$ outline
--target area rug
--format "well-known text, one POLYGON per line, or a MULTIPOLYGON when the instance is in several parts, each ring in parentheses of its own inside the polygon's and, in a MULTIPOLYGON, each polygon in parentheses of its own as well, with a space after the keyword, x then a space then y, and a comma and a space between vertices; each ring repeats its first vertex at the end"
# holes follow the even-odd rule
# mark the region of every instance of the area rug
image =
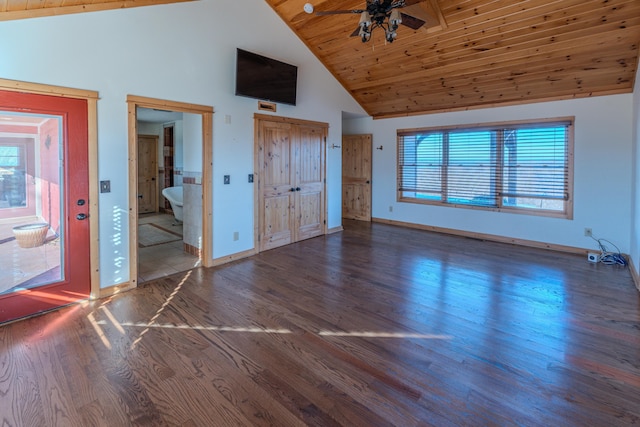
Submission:
POLYGON ((148 247, 172 242, 182 240, 182 236, 164 229, 154 224, 142 224, 138 226, 138 241, 139 247, 148 247))

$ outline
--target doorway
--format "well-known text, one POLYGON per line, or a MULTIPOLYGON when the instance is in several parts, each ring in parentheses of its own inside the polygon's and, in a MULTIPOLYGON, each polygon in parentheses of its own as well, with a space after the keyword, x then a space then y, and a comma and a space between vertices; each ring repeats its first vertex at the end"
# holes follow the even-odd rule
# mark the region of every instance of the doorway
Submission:
MULTIPOLYGON (((192 249, 184 237, 184 228, 183 215, 176 210, 187 211, 190 218, 201 218, 201 211, 192 213, 193 205, 177 206, 176 197, 182 194, 183 186, 182 174, 184 170, 182 162, 184 112, 164 111, 138 107, 137 111, 138 193, 138 219, 137 223, 138 245, 138 282, 141 283, 169 275, 193 269, 201 264, 199 252, 192 249), (165 188, 171 188, 173 203, 165 196, 165 188), (178 130, 177 144, 174 148, 174 132, 178 130)), ((190 147, 193 152, 201 152, 201 141, 190 147)))
POLYGON ((131 255, 130 270, 130 287, 135 287, 139 281, 145 281, 202 265, 211 266, 212 228, 211 178, 213 109, 209 107, 133 96, 127 98, 129 109, 129 127, 130 187, 130 251, 131 255), (141 118, 149 120, 150 115, 165 117, 157 120, 160 124, 160 130, 154 134, 158 135, 156 165, 162 165, 154 180, 156 201, 151 212, 145 214, 140 207, 138 190, 140 182, 139 134, 150 134, 141 124, 141 118), (199 146, 202 155, 199 176, 183 175, 186 171, 173 161, 168 171, 165 167, 167 150, 164 139, 167 127, 174 127, 171 143, 173 147, 170 156, 178 160, 182 154, 175 148, 180 126, 176 125, 183 117, 184 112, 201 127, 199 136, 191 142, 199 146), (163 196, 167 174, 171 174, 172 187, 181 190, 181 196, 196 202, 187 204, 192 211, 187 217, 177 216, 176 207, 164 202, 170 198, 163 196), (193 221, 194 228, 185 227, 185 221, 193 221), (189 235, 193 228, 197 229, 198 236, 189 235), (194 195, 191 190, 200 192, 194 195))
POLYGON ((89 298, 97 284, 91 271, 96 262, 97 245, 91 243, 97 231, 97 212, 97 188, 90 187, 90 164, 94 164, 95 93, 71 90, 67 91, 85 95, 78 98, 52 95, 51 87, 29 84, 31 91, 1 90, 7 81, 0 81, 0 211, 3 215, 0 224, 0 323, 46 311, 89 298), (93 214, 96 220, 90 221, 93 214))

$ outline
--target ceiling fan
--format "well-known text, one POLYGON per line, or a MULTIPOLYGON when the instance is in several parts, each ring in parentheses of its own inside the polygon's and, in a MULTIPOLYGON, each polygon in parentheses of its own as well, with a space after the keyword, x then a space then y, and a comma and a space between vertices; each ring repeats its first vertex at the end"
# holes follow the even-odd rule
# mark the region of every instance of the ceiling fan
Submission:
MULTIPOLYGON (((319 16, 325 15, 346 14, 360 14, 360 21, 358 26, 351 36, 360 36, 363 43, 370 40, 373 29, 378 28, 384 29, 387 42, 391 43, 397 38, 397 30, 400 24, 404 25, 415 30, 423 26, 426 22, 419 18, 400 12, 399 9, 419 3, 424 0, 366 0, 366 9, 338 10, 316 11, 315 14, 319 16)), ((314 6, 310 3, 304 4, 304 11, 309 14, 314 13, 314 6)))

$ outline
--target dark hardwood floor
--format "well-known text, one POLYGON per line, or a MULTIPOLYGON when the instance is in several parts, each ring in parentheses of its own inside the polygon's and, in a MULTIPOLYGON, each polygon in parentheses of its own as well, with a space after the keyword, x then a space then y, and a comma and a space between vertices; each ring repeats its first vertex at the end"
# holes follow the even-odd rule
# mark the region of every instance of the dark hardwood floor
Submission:
POLYGON ((151 282, 123 295, 79 305, 0 327, 0 426, 125 426, 129 425, 228 426, 416 426, 615 426, 640 424, 640 297, 626 268, 587 263, 585 257, 442 235, 384 225, 346 222, 344 232, 304 241, 214 269, 200 269, 151 282))

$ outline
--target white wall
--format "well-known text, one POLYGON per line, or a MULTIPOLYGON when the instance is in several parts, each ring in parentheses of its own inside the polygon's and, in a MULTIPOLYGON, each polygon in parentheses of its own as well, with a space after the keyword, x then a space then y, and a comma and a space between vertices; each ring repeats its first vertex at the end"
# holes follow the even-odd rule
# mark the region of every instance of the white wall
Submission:
MULTIPOLYGON (((211 106, 215 108, 213 136, 213 210, 213 258, 253 249, 253 186, 245 179, 253 170, 253 114, 258 112, 256 100, 234 96, 235 51, 238 47, 266 55, 298 66, 298 106, 278 105, 277 115, 326 122, 330 125, 328 143, 340 145, 342 130, 342 110, 362 114, 361 108, 335 80, 263 0, 245 0, 229 1, 204 0, 193 2, 4 22, 0 22, 0 78, 11 79, 99 91, 98 112, 99 180, 111 180, 112 192, 99 195, 100 263, 101 288, 128 281, 129 261, 128 245, 127 118, 126 98, 128 94, 211 106), (222 176, 231 174, 231 185, 222 185, 222 176), (240 239, 234 242, 232 231, 238 231, 240 239), (231 116, 231 124, 224 123, 224 115, 231 116)), ((328 180, 328 227, 338 227, 341 222, 340 181, 340 150, 329 150, 327 158, 328 180)))
POLYGON ((194 172, 198 172, 202 173, 202 120, 201 115, 185 113, 183 115, 182 138, 182 143, 179 151, 181 156, 176 155, 176 166, 184 169, 184 171, 194 172))
POLYGON ((346 120, 343 125, 344 133, 373 133, 373 146, 384 146, 383 150, 373 150, 373 216, 379 218, 475 232, 584 248, 597 248, 596 242, 584 236, 584 227, 592 227, 594 235, 614 242, 622 252, 629 253, 631 246, 630 230, 631 226, 632 139, 633 127, 632 112, 633 98, 631 94, 562 101, 381 120, 362 119, 346 120), (574 220, 569 220, 457 208, 396 202, 396 129, 480 123, 567 116, 575 116, 574 209, 574 220))
POLYGON ((640 82, 640 69, 636 76, 636 87, 633 95, 633 151, 632 155, 633 163, 633 177, 631 186, 633 190, 632 207, 631 248, 629 252, 632 260, 632 264, 635 269, 636 275, 640 274, 640 88, 638 88, 638 82, 640 82))
MULTIPOLYGON (((137 127, 138 125, 138 133, 144 135, 157 135, 161 139, 163 138, 162 131, 162 124, 147 122, 138 122, 137 127)), ((158 159, 159 161, 161 157, 161 151, 159 148, 158 159)))

